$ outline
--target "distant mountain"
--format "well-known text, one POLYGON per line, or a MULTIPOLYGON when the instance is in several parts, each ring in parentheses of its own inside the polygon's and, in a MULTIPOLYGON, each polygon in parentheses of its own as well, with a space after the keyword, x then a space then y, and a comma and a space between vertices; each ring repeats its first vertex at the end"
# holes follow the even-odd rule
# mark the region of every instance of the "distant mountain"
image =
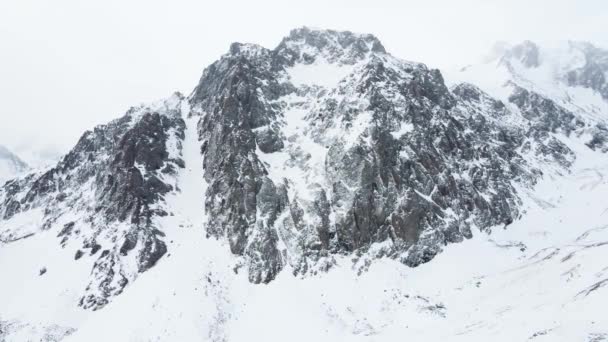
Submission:
POLYGON ((502 44, 492 54, 493 58, 488 59, 485 63, 469 66, 456 73, 449 73, 448 79, 454 83, 465 81, 476 84, 493 96, 508 104, 512 103, 520 107, 525 104, 513 98, 519 96, 533 96, 540 100, 546 100, 567 111, 584 121, 586 127, 578 134, 587 134, 593 136, 589 142, 592 147, 608 151, 608 128, 606 124, 606 113, 608 113, 608 51, 597 47, 587 42, 565 42, 544 46, 529 41, 511 46, 502 44), (529 95, 523 94, 522 90, 526 91, 529 95))
POLYGON ((608 51, 597 47, 590 43, 569 41, 549 46, 541 46, 529 41, 507 48, 498 62, 506 67, 514 76, 518 76, 527 81, 534 84, 538 87, 549 87, 558 84, 572 88, 584 88, 594 91, 605 100, 608 100, 608 51))
POLYGON ((17 156, 5 147, 0 144, 0 183, 4 183, 6 181, 26 172, 29 168, 28 165, 17 156))
POLYGON ((16 146, 13 152, 21 157, 21 159, 29 165, 33 169, 44 169, 56 165, 65 153, 61 148, 54 146, 46 145, 48 146, 31 146, 23 144, 23 145, 16 146))
POLYGON ((131 108, 123 117, 84 133, 74 148, 53 167, 6 183, 0 193, 0 339, 63 341, 288 341, 385 340, 449 341, 494 340, 608 340, 607 319, 603 313, 608 289, 606 209, 603 199, 608 189, 604 176, 608 170, 605 81, 599 76, 604 69, 604 52, 584 43, 568 43, 565 48, 546 50, 529 41, 515 46, 504 45, 490 60, 449 75, 447 84, 441 71, 388 54, 379 39, 369 34, 302 28, 293 30, 272 50, 253 44, 232 43, 228 52, 206 69, 189 97, 177 93, 160 101, 131 108))

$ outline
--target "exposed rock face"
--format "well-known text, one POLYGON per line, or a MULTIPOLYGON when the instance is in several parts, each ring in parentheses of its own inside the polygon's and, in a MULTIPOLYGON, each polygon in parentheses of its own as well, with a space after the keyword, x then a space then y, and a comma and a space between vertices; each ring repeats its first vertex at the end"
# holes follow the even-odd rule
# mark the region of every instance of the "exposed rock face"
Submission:
MULTIPOLYGON (((574 153, 562 142, 552 134, 559 133, 568 136, 573 132, 583 129, 585 125, 583 121, 577 118, 574 114, 559 106, 553 101, 537 93, 515 86, 512 94, 509 98, 509 101, 517 106, 525 118, 529 120, 530 126, 526 136, 545 143, 536 145, 535 155, 541 158, 550 157, 565 167, 570 166, 575 158, 574 153)), ((531 142, 527 142, 523 149, 530 149, 531 142)))
MULTIPOLYGON (((510 223, 519 216, 518 198, 512 182, 532 186, 541 172, 527 164, 519 150, 525 142, 534 141, 539 155, 551 154, 567 168, 572 152, 539 132, 530 138, 522 128, 500 122, 505 117, 513 116, 502 102, 493 99, 473 86, 464 84, 448 91, 440 73, 421 64, 405 62, 388 55, 376 37, 345 32, 317 31, 306 28, 292 31, 274 51, 253 45, 233 44, 228 54, 207 69, 189 99, 191 105, 202 118, 200 136, 203 143, 205 177, 209 185, 206 206, 210 216, 207 229, 209 235, 228 238, 233 253, 245 256, 251 282, 271 281, 283 267, 288 266, 297 274, 330 267, 333 254, 371 251, 375 255, 388 255, 412 266, 428 261, 447 243, 460 241, 471 236, 471 228, 482 229, 510 223), (322 65, 324 72, 342 74, 332 86, 297 80, 299 67, 313 74, 322 65)), ((540 113, 525 119, 535 122, 538 132, 555 131, 544 119, 549 116, 568 134, 571 117, 556 106, 527 99, 520 104, 540 113)))
MULTIPOLYGON (((431 260, 446 244, 470 238, 475 231, 507 226, 520 216, 518 187, 532 187, 542 175, 538 163, 550 164, 566 172, 575 155, 559 138, 585 129, 576 114, 535 92, 516 86, 507 103, 494 99, 475 86, 462 83, 448 90, 440 72, 419 63, 406 62, 389 55, 377 38, 367 35, 301 28, 293 31, 273 51, 256 45, 234 43, 227 54, 207 68, 188 99, 176 95, 158 104, 131 109, 124 117, 85 133, 73 150, 53 169, 9 182, 0 189, 0 236, 4 244, 34 235, 41 230, 57 229, 58 245, 74 249, 74 260, 94 258, 91 280, 79 303, 85 308, 99 308, 169 251, 157 219, 172 212, 164 203, 164 196, 179 189, 174 174, 188 163, 204 164, 206 234, 210 237, 227 240, 232 253, 239 255, 252 283, 271 282, 283 268, 300 275, 331 268, 336 255, 353 255, 355 259, 388 256, 412 267, 431 260), (200 116, 197 128, 201 146, 201 160, 182 160, 181 149, 185 126, 182 116, 200 116), (25 231, 14 230, 11 224, 18 215, 39 212, 44 226, 25 231)), ((529 44, 514 53, 527 67, 539 64, 538 47, 529 44)), ((598 125, 589 148, 605 148, 605 126, 598 125)))
MULTIPOLYGON (((135 278, 136 274, 151 268, 167 249, 162 238, 163 234, 154 223, 154 217, 168 214, 162 207, 163 196, 174 189, 170 178, 183 163, 180 159, 180 143, 184 133, 184 124, 180 113, 181 94, 173 97, 154 107, 134 107, 123 117, 84 134, 74 148, 54 167, 40 174, 35 174, 8 182, 0 192, 0 215, 9 227, 12 217, 37 211, 42 212, 42 231, 58 225, 62 227, 57 236, 61 245, 77 248, 75 259, 79 259, 86 255, 95 259, 91 281, 81 300, 83 308, 98 308, 106 304, 110 296, 120 293, 126 284, 135 278), (136 265, 131 269, 121 260, 131 253, 135 254, 136 265)), ((20 237, 9 233, 4 242, 20 237)))
POLYGON ((592 132, 592 138, 587 144, 590 148, 595 150, 598 149, 604 152, 608 152, 608 127, 603 123, 597 123, 592 132))

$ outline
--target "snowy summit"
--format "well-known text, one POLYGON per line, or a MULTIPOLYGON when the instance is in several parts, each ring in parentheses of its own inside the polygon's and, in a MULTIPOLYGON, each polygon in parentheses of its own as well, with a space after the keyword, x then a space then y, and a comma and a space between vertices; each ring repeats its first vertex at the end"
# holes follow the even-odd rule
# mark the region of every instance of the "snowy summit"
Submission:
POLYGON ((604 313, 608 295, 608 226, 604 198, 608 188, 604 175, 608 173, 608 52, 587 43, 571 43, 548 49, 531 42, 502 47, 490 59, 444 77, 441 71, 391 55, 374 35, 306 28, 291 31, 274 50, 253 44, 232 43, 226 54, 206 68, 189 96, 177 93, 156 102, 131 108, 125 115, 84 133, 74 148, 53 167, 10 179, 0 189, 0 341, 392 341, 403 339, 418 341, 608 341, 608 319, 604 313))

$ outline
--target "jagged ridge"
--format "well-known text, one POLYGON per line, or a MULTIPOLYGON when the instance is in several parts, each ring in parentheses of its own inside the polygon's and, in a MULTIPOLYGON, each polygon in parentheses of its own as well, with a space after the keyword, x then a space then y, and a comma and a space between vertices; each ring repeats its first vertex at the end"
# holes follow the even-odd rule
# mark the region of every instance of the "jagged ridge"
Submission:
MULTIPOLYGON (((574 113, 538 93, 516 86, 508 103, 495 99, 470 83, 447 88, 441 73, 424 65, 400 60, 388 54, 378 39, 370 35, 302 28, 292 31, 273 51, 253 44, 233 44, 227 54, 206 69, 189 98, 176 95, 157 104, 131 109, 124 117, 86 133, 72 151, 53 169, 8 182, 0 191, 3 244, 29 237, 44 229, 57 231, 59 245, 76 249, 75 259, 94 258, 91 280, 79 303, 86 308, 101 308, 165 254, 168 248, 156 219, 172 212, 163 202, 164 195, 180 190, 175 178, 176 170, 190 163, 204 164, 206 227, 207 236, 228 240, 231 252, 240 256, 251 282, 270 282, 285 267, 297 274, 313 273, 333 266, 335 255, 352 255, 357 259, 391 257, 413 267, 432 259, 445 244, 470 238, 475 231, 508 225, 521 216, 518 188, 533 187, 542 174, 538 165, 548 165, 557 172, 566 172, 576 156, 559 138, 586 130, 587 125, 574 113), (181 160, 181 145, 184 134, 183 116, 199 116, 200 160, 181 160), (38 214, 44 224, 19 231, 13 224, 17 216, 38 214)), ((588 145, 600 149, 604 140, 598 133, 588 145)), ((533 68, 539 61, 530 55, 525 64, 533 68)), ((513 54, 529 56, 529 48, 513 54)))

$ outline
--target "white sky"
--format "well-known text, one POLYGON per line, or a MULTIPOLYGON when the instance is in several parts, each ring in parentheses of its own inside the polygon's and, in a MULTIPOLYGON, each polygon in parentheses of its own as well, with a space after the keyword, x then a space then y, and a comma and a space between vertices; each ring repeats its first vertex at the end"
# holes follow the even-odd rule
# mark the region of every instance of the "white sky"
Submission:
POLYGON ((526 39, 537 41, 588 40, 600 46, 608 46, 608 1, 604 0, 364 0, 261 1, 119 0, 90 1, 83 0, 1 0, 0 8, 0 143, 18 151, 30 149, 69 149, 84 131, 123 114, 130 106, 167 96, 176 90, 189 94, 205 67, 227 51, 232 41, 253 42, 273 49, 292 28, 304 25, 375 34, 392 54, 405 59, 423 62, 433 67, 450 68, 476 62, 498 40, 517 42, 526 39))

